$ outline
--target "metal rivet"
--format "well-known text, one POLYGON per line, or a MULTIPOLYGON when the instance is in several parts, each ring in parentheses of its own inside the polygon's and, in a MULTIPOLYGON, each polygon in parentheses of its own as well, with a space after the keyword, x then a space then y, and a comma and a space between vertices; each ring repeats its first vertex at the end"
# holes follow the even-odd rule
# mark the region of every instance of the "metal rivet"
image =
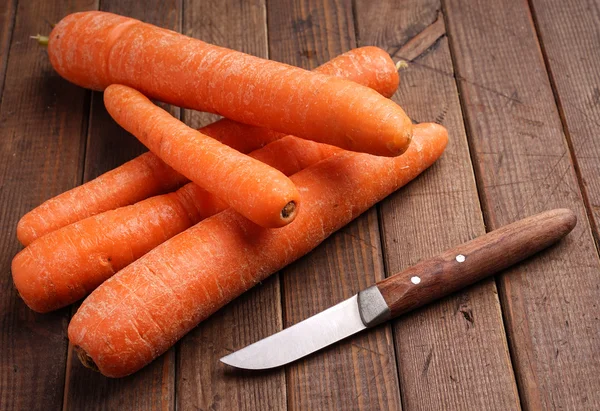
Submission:
POLYGON ((416 276, 414 276, 411 278, 411 282, 414 284, 419 284, 421 281, 420 277, 416 276))
POLYGON ((460 254, 456 256, 456 261, 460 263, 464 262, 466 259, 466 257, 464 255, 460 254))

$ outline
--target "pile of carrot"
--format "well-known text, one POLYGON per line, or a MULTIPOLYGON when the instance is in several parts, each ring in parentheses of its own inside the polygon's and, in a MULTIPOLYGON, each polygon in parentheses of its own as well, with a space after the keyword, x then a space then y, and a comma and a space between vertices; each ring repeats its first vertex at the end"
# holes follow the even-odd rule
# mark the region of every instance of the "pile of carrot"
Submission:
POLYGON ((371 46, 353 50, 311 72, 215 46, 126 17, 100 12, 83 12, 67 16, 54 27, 48 41, 49 60, 59 74, 78 85, 104 92, 105 106, 114 120, 148 147, 151 151, 81 186, 49 200, 20 219, 16 235, 25 247, 12 261, 14 285, 27 305, 37 312, 48 312, 71 304, 87 296, 69 325, 69 338, 83 363, 111 377, 121 377, 135 372, 160 355, 205 318, 277 270, 307 253, 338 229, 424 171, 440 157, 447 143, 447 130, 436 124, 414 125, 399 106, 389 100, 400 82, 394 63, 384 51, 371 46), (199 130, 193 130, 152 103, 151 98, 193 109, 213 112, 228 117, 199 130))

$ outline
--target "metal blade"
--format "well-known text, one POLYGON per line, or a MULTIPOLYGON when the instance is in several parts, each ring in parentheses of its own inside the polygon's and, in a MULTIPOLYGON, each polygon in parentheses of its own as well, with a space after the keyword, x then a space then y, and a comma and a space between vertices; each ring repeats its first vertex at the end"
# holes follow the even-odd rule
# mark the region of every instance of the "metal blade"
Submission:
POLYGON ((220 359, 223 363, 239 368, 255 370, 273 368, 289 363, 367 328, 361 319, 357 295, 279 332, 226 356, 220 359))

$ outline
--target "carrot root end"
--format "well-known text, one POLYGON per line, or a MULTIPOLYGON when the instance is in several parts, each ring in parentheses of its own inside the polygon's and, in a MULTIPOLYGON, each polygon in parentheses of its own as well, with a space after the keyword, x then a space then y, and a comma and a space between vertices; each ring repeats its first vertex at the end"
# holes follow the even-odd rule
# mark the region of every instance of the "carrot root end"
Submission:
POLYGON ((282 210, 281 212, 281 216, 284 220, 288 220, 294 216, 296 212, 296 203, 293 201, 289 201, 282 210))
POLYGON ((100 371, 98 367, 93 360, 81 347, 77 346, 74 347, 74 348, 80 361, 84 366, 97 372, 101 372, 100 371))

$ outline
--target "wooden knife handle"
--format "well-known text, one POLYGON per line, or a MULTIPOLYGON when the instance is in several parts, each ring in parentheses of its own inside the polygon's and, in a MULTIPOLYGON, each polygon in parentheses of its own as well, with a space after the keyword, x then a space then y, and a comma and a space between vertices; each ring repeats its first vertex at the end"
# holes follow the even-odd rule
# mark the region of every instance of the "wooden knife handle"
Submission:
POLYGON ((384 279, 376 284, 391 312, 391 317, 395 317, 454 292, 508 267, 544 249, 561 239, 575 227, 577 219, 574 213, 567 209, 555 209, 538 214, 513 223, 446 251, 435 257, 418 263, 407 270, 384 279))

